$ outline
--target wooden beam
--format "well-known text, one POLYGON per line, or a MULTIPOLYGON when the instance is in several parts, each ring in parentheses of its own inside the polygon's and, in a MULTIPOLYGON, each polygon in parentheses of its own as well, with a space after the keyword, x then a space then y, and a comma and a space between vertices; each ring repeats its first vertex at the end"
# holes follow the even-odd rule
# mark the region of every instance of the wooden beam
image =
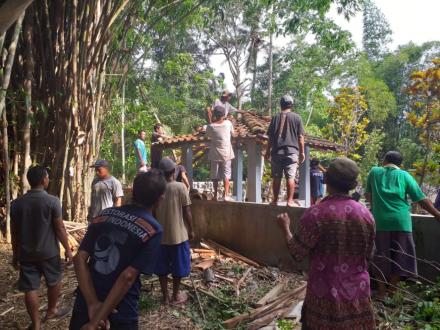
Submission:
POLYGON ((34 0, 8 0, 0 7, 0 35, 3 35, 14 23, 18 18, 34 0))
POLYGON ((303 200, 305 204, 304 206, 306 207, 310 207, 311 205, 311 201, 310 178, 310 148, 309 146, 305 146, 305 161, 300 166, 300 173, 299 192, 299 196, 300 200, 303 200))
POLYGON ((236 146, 235 151, 234 149, 235 156, 232 167, 233 167, 232 175, 233 185, 233 195, 236 196, 236 201, 242 201, 243 197, 243 151, 241 147, 242 146, 236 146))
POLYGON ((261 145, 255 141, 250 141, 247 145, 248 162, 247 164, 248 168, 247 172, 248 176, 247 181, 247 194, 249 202, 262 203, 261 192, 261 178, 262 164, 261 145))
POLYGON ((182 148, 182 153, 181 160, 187 172, 187 176, 190 183, 191 188, 193 184, 193 154, 192 145, 190 144, 185 144, 182 148))

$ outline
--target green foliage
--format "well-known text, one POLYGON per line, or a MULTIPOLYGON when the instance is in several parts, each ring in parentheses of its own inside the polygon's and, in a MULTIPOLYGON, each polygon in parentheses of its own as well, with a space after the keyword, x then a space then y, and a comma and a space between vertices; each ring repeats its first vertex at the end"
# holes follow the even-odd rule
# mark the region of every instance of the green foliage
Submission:
MULTIPOLYGON (((437 176, 440 168, 440 111, 440 57, 433 61, 433 66, 423 71, 416 71, 411 74, 411 83, 408 89, 408 93, 412 95, 412 111, 407 114, 407 119, 410 124, 418 130, 418 138, 424 148, 425 155, 422 162, 417 162, 414 164, 418 175, 420 176, 420 185, 427 176, 437 176)), ((440 177, 436 180, 436 184, 440 184, 440 177)))
POLYGON ((377 61, 381 59, 387 52, 387 46, 392 40, 392 31, 390 26, 384 15, 376 5, 375 5, 373 0, 365 0, 363 8, 363 48, 370 60, 377 61))
POLYGON ((277 327, 281 330, 292 330, 294 329, 294 325, 293 325, 292 321, 284 319, 281 319, 276 322, 277 327))
POLYGON ((367 115, 368 106, 364 96, 362 88, 351 88, 347 87, 340 89, 339 94, 335 96, 333 105, 327 111, 331 121, 326 125, 324 132, 329 138, 342 145, 344 149, 344 156, 349 156, 357 160, 361 158, 358 151, 368 139, 368 135, 366 128, 369 122, 367 115))
POLYGON ((159 308, 160 307, 160 303, 156 298, 151 295, 144 293, 142 293, 139 299, 139 308, 140 310, 151 311, 159 308))
POLYGON ((364 154, 361 160, 360 159, 361 178, 364 185, 366 184, 366 180, 369 172, 373 166, 378 166, 381 162, 379 158, 379 154, 381 150, 383 140, 385 137, 385 133, 380 130, 373 130, 369 136, 368 140, 365 144, 364 150, 364 154))

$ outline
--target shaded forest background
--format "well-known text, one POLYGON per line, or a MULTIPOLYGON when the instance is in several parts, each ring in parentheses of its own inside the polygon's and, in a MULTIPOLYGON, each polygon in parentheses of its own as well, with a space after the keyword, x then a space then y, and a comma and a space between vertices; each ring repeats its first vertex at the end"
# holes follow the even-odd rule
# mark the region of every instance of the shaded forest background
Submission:
MULTIPOLYGON (((433 41, 420 45, 408 43, 391 52, 388 47, 392 39, 392 32, 386 19, 371 0, 247 0, 225 1, 183 0, 71 0, 67 1, 35 0, 7 32, 0 37, 0 112, 2 119, 1 189, 0 198, 5 228, 9 201, 29 189, 24 173, 31 164, 37 163, 49 167, 51 174, 50 193, 60 196, 66 218, 80 221, 85 218, 88 202, 89 188, 93 173, 89 167, 98 157, 112 162, 115 176, 122 176, 121 135, 122 124, 121 113, 125 114, 126 175, 129 180, 135 173, 132 144, 140 127, 150 132, 158 117, 165 125, 169 134, 187 133, 205 122, 205 108, 217 98, 224 85, 224 75, 215 75, 211 63, 212 56, 222 56, 232 76, 235 90, 234 104, 243 109, 251 109, 269 115, 277 111, 279 97, 289 92, 295 99, 295 109, 302 117, 309 134, 334 140, 344 146, 344 153, 359 162, 364 180, 371 166, 376 165, 387 150, 399 149, 405 158, 404 168, 412 171, 427 192, 439 185, 439 128, 440 62, 440 41, 433 41), (363 49, 356 48, 349 32, 340 28, 327 14, 332 7, 348 19, 357 12, 363 11, 363 49)), ((196 172, 196 179, 204 179, 205 173, 201 170, 196 172)), ((325 160, 335 155, 315 155, 325 160)))

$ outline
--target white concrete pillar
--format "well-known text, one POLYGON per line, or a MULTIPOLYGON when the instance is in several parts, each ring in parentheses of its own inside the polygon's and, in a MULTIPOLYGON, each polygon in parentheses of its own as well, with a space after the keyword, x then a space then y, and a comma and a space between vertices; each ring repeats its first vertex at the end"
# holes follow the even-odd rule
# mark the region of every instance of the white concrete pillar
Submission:
POLYGON ((309 146, 305 146, 305 161, 300 166, 299 195, 299 199, 304 201, 304 206, 306 207, 310 207, 311 205, 311 201, 310 178, 310 150, 309 146))
POLYGON ((247 166, 247 176, 248 174, 247 193, 248 201, 251 202, 262 203, 261 192, 261 171, 262 167, 261 146, 254 141, 250 141, 247 145, 248 162, 247 166))
POLYGON ((236 201, 242 201, 243 197, 243 151, 240 145, 234 149, 235 158, 233 160, 232 169, 233 191, 233 195, 236 196, 236 201))
POLYGON ((184 166, 187 172, 187 176, 190 183, 191 188, 192 188, 193 182, 193 153, 192 146, 191 144, 187 144, 182 147, 182 152, 181 159, 184 166))

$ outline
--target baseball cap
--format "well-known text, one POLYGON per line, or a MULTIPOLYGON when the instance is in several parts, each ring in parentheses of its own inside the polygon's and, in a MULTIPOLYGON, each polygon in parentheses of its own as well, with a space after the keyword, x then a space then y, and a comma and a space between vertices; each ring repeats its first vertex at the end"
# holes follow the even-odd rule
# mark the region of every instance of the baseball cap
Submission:
POLYGON ((224 117, 226 113, 225 107, 224 107, 220 105, 216 105, 214 108, 213 112, 214 116, 215 117, 217 118, 224 117))
POLYGON ((280 105, 282 109, 284 109, 288 107, 293 105, 294 101, 292 97, 291 96, 286 94, 287 95, 282 96, 280 101, 280 105))
POLYGON ((170 158, 169 157, 165 157, 161 159, 159 163, 159 169, 165 172, 169 172, 173 171, 176 167, 176 165, 174 161, 170 158))
POLYGON ((340 181, 344 183, 355 183, 360 172, 359 168, 355 162, 345 157, 340 157, 333 160, 330 164, 326 172, 327 176, 332 178, 332 181, 340 181))
POLYGON ((91 166, 89 167, 93 168, 97 168, 102 167, 110 168, 110 163, 108 161, 104 160, 98 160, 91 166))

